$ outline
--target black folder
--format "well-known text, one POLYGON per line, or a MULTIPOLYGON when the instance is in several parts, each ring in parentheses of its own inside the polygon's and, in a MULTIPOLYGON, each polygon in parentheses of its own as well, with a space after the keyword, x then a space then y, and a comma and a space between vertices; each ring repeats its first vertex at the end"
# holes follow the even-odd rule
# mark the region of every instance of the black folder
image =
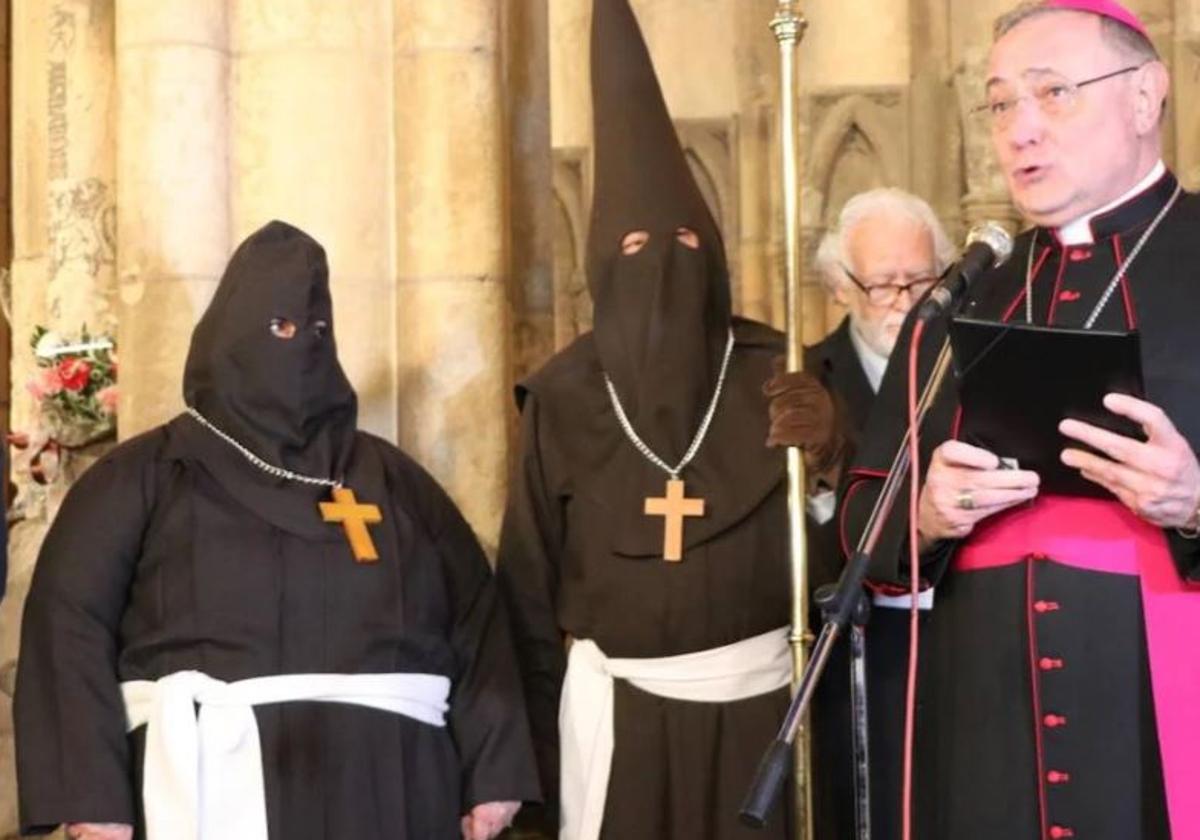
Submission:
POLYGON ((1061 451, 1068 446, 1085 449, 1089 448, 1062 435, 1057 428, 1063 418, 1077 419, 1138 440, 1146 440, 1140 425, 1107 411, 1101 401, 1110 391, 1144 399, 1139 333, 1055 328, 955 318, 949 328, 955 370, 958 377, 962 415, 958 438, 987 450, 1041 476, 1041 493, 1110 498, 1110 493, 1060 462, 1061 451))

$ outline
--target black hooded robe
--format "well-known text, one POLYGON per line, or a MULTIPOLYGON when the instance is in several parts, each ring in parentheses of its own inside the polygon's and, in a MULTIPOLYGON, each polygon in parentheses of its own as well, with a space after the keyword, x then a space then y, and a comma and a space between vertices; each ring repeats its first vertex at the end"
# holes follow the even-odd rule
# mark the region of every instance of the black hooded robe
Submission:
POLYGON ((218 426, 299 472, 342 475, 361 501, 381 506, 384 522, 369 528, 381 560, 356 564, 341 526, 322 522, 315 507, 329 492, 271 478, 187 414, 121 445, 86 473, 71 490, 43 545, 25 612, 15 705, 21 830, 41 834, 64 822, 134 823, 142 837, 141 764, 144 728, 127 737, 119 683, 129 680, 152 680, 183 670, 198 670, 225 682, 278 674, 421 672, 448 676, 453 684, 445 729, 383 711, 341 704, 296 702, 258 707, 270 837, 321 840, 451 840, 460 837, 459 817, 480 802, 537 799, 537 785, 506 621, 485 557, 468 525, 435 480, 394 446, 355 429, 354 397, 337 363, 331 335, 314 335, 308 327, 331 319, 323 251, 300 231, 273 222, 241 246, 194 338, 185 384, 188 400, 218 426), (302 333, 286 344, 270 336, 267 322, 281 314, 299 325, 302 333), (301 423, 288 423, 288 398, 316 408, 301 423))
MULTIPOLYGON (((1074 568, 1035 553, 1013 558, 1013 565, 963 572, 953 568, 959 542, 950 541, 921 558, 921 578, 936 586, 933 612, 923 624, 917 713, 914 835, 931 840, 1072 837, 1100 840, 1165 840, 1170 837, 1159 740, 1149 672, 1143 604, 1137 577, 1074 568)), ((1095 329, 1140 331, 1147 399, 1161 407, 1194 449, 1200 449, 1200 335, 1191 316, 1200 306, 1200 287, 1193 267, 1200 264, 1200 199, 1184 192, 1162 222, 1097 320, 1095 329)), ((1177 180, 1169 173, 1145 191, 1091 220, 1094 244, 1064 247, 1053 231, 1040 227, 1018 237, 1011 260, 973 285, 962 310, 972 318, 1025 322, 1025 273, 1032 248, 1032 306, 1035 324, 1080 328, 1117 269, 1174 192, 1177 180)), ((842 505, 843 527, 850 542, 858 538, 904 428, 907 352, 912 328, 911 317, 900 337, 842 505)), ((907 481, 872 562, 871 576, 881 582, 908 586, 907 481)), ((922 471, 936 445, 953 436, 959 404, 955 379, 949 376, 922 429, 922 471)), ((1200 582, 1200 543, 1168 531, 1166 539, 1181 581, 1200 582)), ((922 338, 920 377, 927 378, 947 328, 940 320, 922 338)), ((1046 359, 1046 376, 1071 376, 1046 359)), ((1089 522, 1069 523, 1086 535, 1089 522)))

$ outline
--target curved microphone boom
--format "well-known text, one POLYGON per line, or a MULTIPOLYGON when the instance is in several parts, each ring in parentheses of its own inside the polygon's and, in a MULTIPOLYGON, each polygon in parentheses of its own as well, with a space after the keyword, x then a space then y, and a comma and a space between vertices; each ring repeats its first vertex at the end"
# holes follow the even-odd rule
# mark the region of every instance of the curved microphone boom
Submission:
POLYGON ((988 221, 977 226, 968 234, 966 248, 961 259, 932 291, 918 308, 917 317, 922 320, 930 320, 950 310, 979 275, 1006 262, 1012 252, 1013 242, 1009 233, 998 222, 988 221))

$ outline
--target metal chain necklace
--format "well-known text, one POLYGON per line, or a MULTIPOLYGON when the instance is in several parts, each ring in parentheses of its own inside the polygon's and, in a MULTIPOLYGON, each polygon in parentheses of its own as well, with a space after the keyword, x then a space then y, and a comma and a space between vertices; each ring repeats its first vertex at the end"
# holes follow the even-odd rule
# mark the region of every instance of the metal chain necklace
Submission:
POLYGON ((672 468, 642 440, 633 427, 624 410, 614 386, 607 372, 603 374, 606 388, 616 415, 625 434, 641 454, 669 475, 672 480, 678 479, 680 472, 691 462, 705 439, 722 392, 734 344, 733 330, 730 329, 713 397, 698 430, 689 447, 678 464, 672 468))
POLYGON ((343 481, 307 476, 270 464, 211 422, 192 406, 186 406, 187 413, 201 425, 239 452, 251 464, 269 475, 312 486, 332 487, 332 500, 318 503, 317 508, 323 520, 328 523, 342 525, 355 561, 360 564, 372 564, 379 561, 380 555, 367 526, 383 523, 383 514, 378 505, 359 503, 351 489, 344 487, 343 481))
MULTIPOLYGON (((1182 192, 1182 185, 1177 184, 1174 192, 1168 202, 1163 206, 1134 246, 1127 259, 1119 265, 1104 292, 1083 325, 1083 329, 1091 329, 1132 265, 1157 228, 1177 201, 1182 192)), ((1035 229, 1030 245, 1025 276, 1025 311, 1027 324, 1033 325, 1032 289, 1034 254, 1036 249, 1037 229, 1035 229)))
POLYGON ((722 393, 734 344, 734 334, 730 328, 714 394, 697 432, 679 463, 672 468, 643 441, 633 427, 626 414, 610 377, 604 372, 604 380, 614 411, 625 434, 643 456, 669 475, 664 497, 649 497, 644 500, 644 513, 649 516, 661 516, 664 520, 663 560, 677 563, 683 556, 683 525, 685 518, 705 516, 705 499, 687 497, 684 482, 679 479, 680 472, 691 462, 705 439, 722 393))
POLYGON ((325 478, 312 477, 293 472, 284 468, 272 465, 253 453, 250 449, 222 430, 206 418, 197 409, 187 405, 186 410, 198 423, 234 448, 253 465, 264 472, 272 476, 314 486, 325 486, 333 488, 339 488, 343 486, 342 481, 325 478))

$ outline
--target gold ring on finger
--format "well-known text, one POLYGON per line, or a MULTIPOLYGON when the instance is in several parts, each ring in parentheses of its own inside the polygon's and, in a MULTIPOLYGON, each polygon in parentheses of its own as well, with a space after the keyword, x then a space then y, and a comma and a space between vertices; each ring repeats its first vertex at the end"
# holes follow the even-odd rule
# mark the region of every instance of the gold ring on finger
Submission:
POLYGON ((972 491, 968 489, 964 489, 959 492, 957 499, 957 506, 963 510, 975 510, 975 501, 972 491))

